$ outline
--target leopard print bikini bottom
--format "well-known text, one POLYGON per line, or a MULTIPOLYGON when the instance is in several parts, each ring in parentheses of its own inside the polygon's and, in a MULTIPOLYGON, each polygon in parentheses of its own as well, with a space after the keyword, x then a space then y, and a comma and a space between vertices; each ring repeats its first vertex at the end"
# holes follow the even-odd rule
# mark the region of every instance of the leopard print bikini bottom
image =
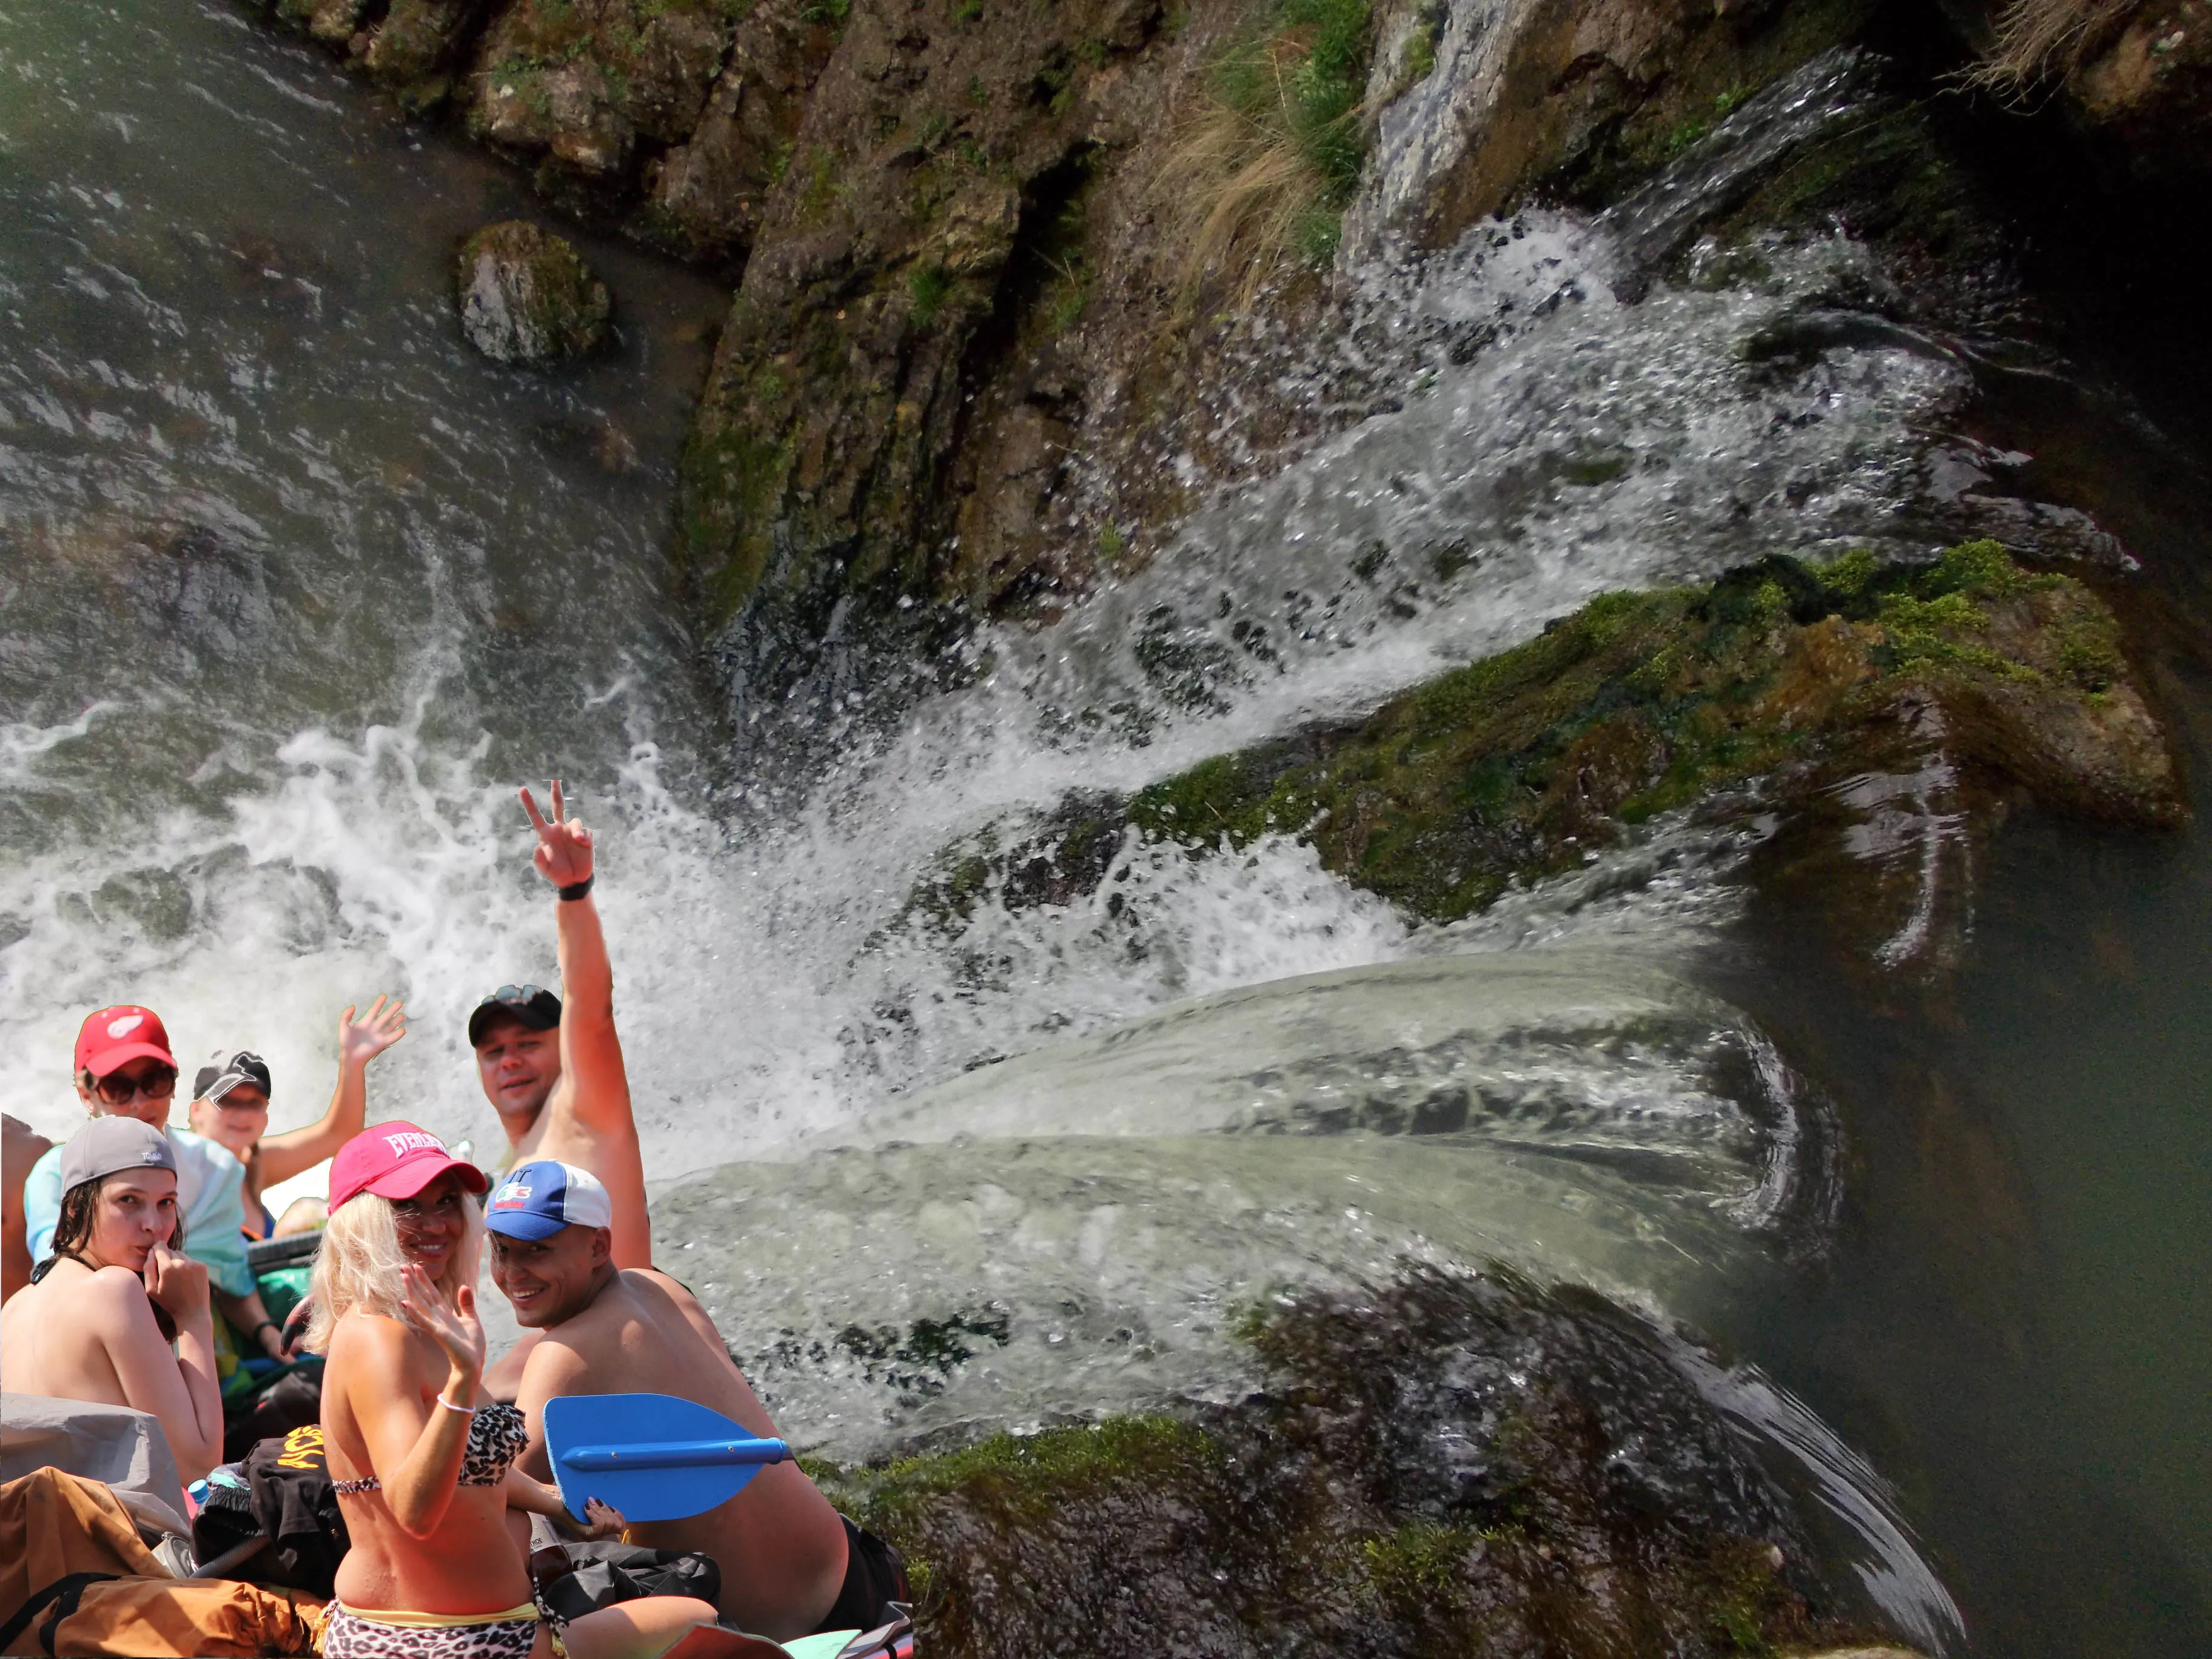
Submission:
MULTIPOLYGON (((335 1601, 331 1605, 320 1649, 325 1659, 529 1659, 544 1610, 533 1602, 486 1615, 432 1615, 353 1610, 335 1601)), ((551 1650, 556 1659, 566 1659, 567 1651, 557 1622, 551 1622, 551 1650)))

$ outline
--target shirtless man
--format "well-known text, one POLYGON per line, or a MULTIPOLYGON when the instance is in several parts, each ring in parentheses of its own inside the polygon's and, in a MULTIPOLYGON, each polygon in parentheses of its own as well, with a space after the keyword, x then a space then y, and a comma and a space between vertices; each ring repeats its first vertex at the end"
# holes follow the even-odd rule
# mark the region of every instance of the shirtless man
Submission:
POLYGON ((562 784, 551 782, 552 820, 544 817, 527 787, 519 793, 539 840, 532 858, 537 870, 556 889, 556 931, 562 996, 530 986, 501 988, 478 1005, 468 1024, 484 1093, 498 1115, 511 1148, 507 1164, 548 1158, 574 1163, 592 1172, 606 1188, 614 1205, 614 1261, 619 1267, 649 1267, 651 1250, 641 1160, 622 1051, 614 1023, 611 971, 599 917, 590 894, 593 881, 593 839, 580 820, 566 817, 562 784))
MULTIPOLYGON (((542 1480, 552 1478, 542 1430, 544 1402, 557 1395, 644 1392, 675 1395, 724 1413, 757 1437, 780 1437, 778 1430, 730 1358, 705 1310, 675 1280, 653 1270, 620 1270, 613 1261, 608 1194, 586 1170, 549 1159, 518 1167, 492 1194, 486 1213, 495 1282, 513 1304, 519 1323, 540 1337, 531 1351, 518 1398, 532 1436, 522 1464, 542 1480)), ((909 1600, 897 1553, 836 1512, 794 1462, 764 1466, 740 1493, 717 1508, 688 1519, 629 1526, 628 1542, 711 1556, 723 1571, 720 1609, 726 1622, 780 1642, 825 1631, 874 1628, 884 1601, 909 1600)))
MULTIPOLYGON (((553 780, 550 822, 526 787, 519 793, 538 839, 532 861, 556 891, 556 928, 562 996, 532 985, 501 987, 477 1006, 467 1026, 483 1091, 498 1115, 510 1147, 501 1168, 540 1158, 579 1164, 599 1178, 612 1199, 612 1258, 618 1267, 650 1267, 653 1259, 641 1159, 621 1047, 614 1023, 611 970, 599 917, 592 896, 594 840, 580 819, 566 818, 563 785, 553 780)), ((512 1400, 534 1338, 527 1332, 518 1345, 485 1370, 484 1384, 496 1400, 512 1400)))

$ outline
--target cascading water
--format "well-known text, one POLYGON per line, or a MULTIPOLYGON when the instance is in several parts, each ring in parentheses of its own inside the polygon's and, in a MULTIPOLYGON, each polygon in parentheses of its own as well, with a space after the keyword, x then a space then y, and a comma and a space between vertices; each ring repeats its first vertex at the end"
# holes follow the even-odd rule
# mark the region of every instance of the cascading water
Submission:
MULTIPOLYGON (((494 983, 550 975, 551 927, 512 787, 557 770, 600 830, 623 1023, 649 1171, 748 1166, 661 1195, 661 1236, 811 1442, 852 1452, 949 1424, 1018 1422, 1242 1386, 1228 1316, 1276 1285, 1495 1257, 1692 1316, 1790 1248, 1816 1248, 1832 1202, 1822 1109, 1751 1022, 1672 972, 1732 913, 1735 842, 1680 821, 1455 928, 1416 927, 1282 836, 1208 854, 1130 840, 1094 890, 1048 906, 991 892, 955 924, 921 926, 909 897, 945 849, 988 829, 1041 824, 1072 792, 1133 790, 1204 757, 1335 715, 1510 643, 1605 589, 1704 578, 1758 554, 1931 545, 1943 473, 1925 433, 1964 393, 1966 369, 1902 335, 1844 334, 1778 370, 1751 343, 1873 280, 1864 252, 1842 238, 1773 251, 1754 281, 1717 270, 1623 301, 1638 227, 1534 213, 1413 266, 1361 276, 1371 313, 1451 343, 1381 412, 1255 484, 1222 489, 1148 569, 1039 631, 979 634, 969 684, 841 734, 847 752, 806 778, 708 780, 723 714, 698 700, 662 571, 660 517, 711 294, 608 248, 625 307, 618 351, 576 380, 530 380, 468 357, 443 297, 452 240, 507 201, 499 174, 380 118, 318 60, 189 6, 154 24, 111 13, 0 18, 6 330, 0 333, 0 529, 5 529, 3 1035, 27 1066, 15 1109, 52 1133, 73 1119, 64 1056, 83 1008, 127 995, 157 1006, 191 1050, 250 1044, 273 1060, 280 1124, 312 1115, 337 1008, 388 988, 408 997, 416 1034, 374 1073, 374 1106, 487 1144, 461 1017, 494 983)), ((1950 1615, 1895 1528, 1869 1548, 1932 1644, 1950 1615)))
MULTIPOLYGON (((130 137, 153 89, 119 21, 62 52, 26 27, 9 184, 16 282, 9 362, 10 594, 10 1028, 29 1051, 60 1052, 81 1006, 132 986, 213 1047, 222 1010, 249 1006, 283 1076, 307 1081, 330 1012, 379 984, 404 989, 425 1024, 383 1079, 385 1097, 456 1133, 483 1126, 458 1046, 458 1014, 487 982, 548 971, 548 929, 521 866, 513 782, 560 767, 609 830, 606 908, 617 933, 657 942, 623 954, 624 1018, 649 1157, 691 1164, 702 1144, 732 1157, 857 1120, 903 1090, 1186 996, 1440 949, 1285 842, 1214 860, 1133 848, 1117 872, 1143 903, 981 915, 952 943, 894 927, 910 886, 942 848, 981 825, 1048 809, 1072 787, 1123 788, 1508 643, 1601 589, 1709 574, 1753 552, 1913 540, 1923 467, 1912 424, 1958 392, 1957 371, 1901 350, 1842 348, 1787 382, 1745 374, 1733 349, 1860 259, 1840 241, 1786 257, 1765 288, 1669 290, 1636 307, 1610 298, 1606 234, 1563 219, 1483 234, 1410 283, 1412 308, 1487 327, 1493 343, 1267 484, 1225 493, 1152 569, 1041 634, 981 639, 981 683, 911 709, 895 734, 764 811, 738 779, 726 830, 695 786, 713 723, 687 697, 650 514, 684 404, 659 369, 695 293, 641 283, 621 355, 581 384, 526 380, 469 360, 443 313, 442 230, 497 187, 459 155, 422 156, 312 61, 198 11, 179 22, 192 121, 157 148, 130 137), (395 262, 325 198, 330 177, 403 221, 459 196, 395 262), (644 460, 628 475, 573 464, 619 397, 644 460), (963 968, 981 951, 1000 964, 987 984, 963 968), (366 137, 377 165, 337 157, 366 137), (228 155, 219 194, 204 158, 228 155)), ((67 1115, 58 1076, 40 1110, 67 1115)))

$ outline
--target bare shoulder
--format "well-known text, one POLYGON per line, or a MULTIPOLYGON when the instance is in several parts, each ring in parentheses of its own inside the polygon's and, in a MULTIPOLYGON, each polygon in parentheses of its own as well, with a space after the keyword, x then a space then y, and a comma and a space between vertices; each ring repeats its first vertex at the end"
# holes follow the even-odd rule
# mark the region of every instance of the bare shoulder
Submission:
POLYGON ((687 1312, 701 1308, 696 1297, 680 1281, 656 1268, 624 1270, 622 1276, 625 1282, 640 1290, 665 1297, 679 1310, 687 1312))
POLYGON ((47 1283, 66 1292, 66 1299, 89 1314, 104 1317, 128 1316, 143 1309, 151 1310, 143 1277, 126 1267, 110 1265, 76 1276, 76 1283, 55 1282, 63 1269, 58 1267, 47 1283))
POLYGON ((379 1376, 398 1376, 411 1368, 414 1331, 404 1322, 386 1316, 356 1310, 349 1311, 337 1322, 325 1358, 328 1364, 345 1370, 357 1370, 379 1376))
POLYGON ((29 1126, 10 1115, 0 1114, 0 1164, 4 1164, 8 1181, 19 1183, 27 1173, 30 1166, 54 1144, 29 1126))
POLYGON ((581 1391, 575 1385, 587 1377, 592 1365, 592 1333, 587 1327, 588 1312, 541 1334, 540 1340, 533 1345, 526 1362, 518 1399, 543 1399, 562 1393, 581 1391))
POLYGON ((729 1352, 726 1340, 707 1310, 684 1285, 658 1269, 635 1271, 625 1276, 646 1281, 649 1293, 661 1300, 662 1305, 680 1317, 694 1336, 707 1350, 726 1358, 729 1352))
POLYGON ((606 1391, 595 1384, 595 1358, 606 1358, 606 1345, 597 1340, 587 1313, 544 1332, 530 1351, 517 1385, 514 1401, 532 1424, 533 1435, 538 1434, 539 1416, 547 1401, 562 1396, 606 1391))

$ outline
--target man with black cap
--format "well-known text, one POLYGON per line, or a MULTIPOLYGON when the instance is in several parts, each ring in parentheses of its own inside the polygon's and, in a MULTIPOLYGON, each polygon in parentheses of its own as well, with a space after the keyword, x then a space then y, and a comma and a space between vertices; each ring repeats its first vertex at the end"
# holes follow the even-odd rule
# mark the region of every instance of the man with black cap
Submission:
POLYGON ((500 1169, 539 1158, 556 1158, 586 1169, 604 1184, 611 1197, 612 1256, 617 1267, 650 1267, 651 1247, 640 1148, 612 1006, 612 975, 601 923, 592 899, 594 842, 580 820, 566 817, 562 783, 551 783, 551 819, 544 817, 527 787, 520 795, 538 838, 533 864, 555 889, 562 996, 533 984, 501 986, 474 1010, 467 1028, 484 1093, 497 1113, 511 1148, 500 1169))
POLYGON ((263 1193, 327 1161, 365 1126, 368 1067, 372 1060, 405 1036, 404 1004, 380 994, 359 1019, 352 1005, 342 1011, 337 1024, 338 1076, 327 1108, 319 1121, 274 1135, 267 1134, 273 1080, 266 1061, 251 1052, 219 1053, 196 1077, 189 1116, 194 1132, 228 1148, 242 1165, 246 1231, 257 1240, 320 1227, 327 1212, 322 1200, 295 1199, 281 1224, 263 1202, 263 1193))

